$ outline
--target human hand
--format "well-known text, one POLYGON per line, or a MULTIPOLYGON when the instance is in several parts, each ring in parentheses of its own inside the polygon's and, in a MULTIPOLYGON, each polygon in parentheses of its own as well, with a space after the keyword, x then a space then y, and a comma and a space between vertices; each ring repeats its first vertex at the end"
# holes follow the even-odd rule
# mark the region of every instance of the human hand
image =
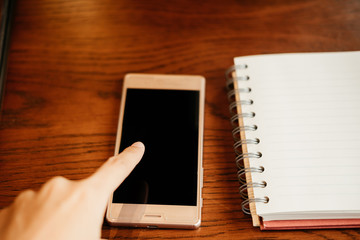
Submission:
POLYGON ((57 239, 66 240, 99 240, 101 236, 101 228, 109 196, 123 181, 130 173, 142 158, 145 149, 143 143, 137 142, 118 155, 110 158, 92 175, 85 179, 77 181, 72 181, 62 177, 55 177, 43 185, 39 191, 27 190, 21 193, 9 207, 5 208, 0 211, 0 233, 1 239, 6 240, 23 239, 30 240, 34 239, 39 240, 57 239))

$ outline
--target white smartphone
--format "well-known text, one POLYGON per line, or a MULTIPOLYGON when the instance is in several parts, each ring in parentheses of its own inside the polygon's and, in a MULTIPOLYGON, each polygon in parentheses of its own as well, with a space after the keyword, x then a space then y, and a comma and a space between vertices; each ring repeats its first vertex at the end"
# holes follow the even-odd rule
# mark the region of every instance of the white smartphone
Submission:
POLYGON ((126 179, 112 195, 109 200, 106 218, 111 225, 155 228, 178 228, 195 229, 199 227, 201 220, 203 173, 202 160, 204 117, 205 81, 203 76, 175 75, 134 74, 126 74, 124 81, 115 151, 116 155, 136 141, 142 141, 145 145, 145 153, 141 161, 126 179))

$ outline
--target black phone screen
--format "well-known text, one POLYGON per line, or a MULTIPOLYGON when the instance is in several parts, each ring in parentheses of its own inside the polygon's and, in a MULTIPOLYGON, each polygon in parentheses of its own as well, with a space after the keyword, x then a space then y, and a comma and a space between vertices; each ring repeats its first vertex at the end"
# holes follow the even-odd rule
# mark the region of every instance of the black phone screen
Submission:
POLYGON ((145 154, 140 162, 133 171, 114 193, 113 198, 113 203, 146 204, 177 205, 196 206, 198 184, 197 183, 198 166, 199 116, 199 109, 200 95, 199 91, 187 90, 170 90, 136 89, 127 89, 124 115, 123 120, 120 152, 127 147, 138 140, 145 144, 145 154))

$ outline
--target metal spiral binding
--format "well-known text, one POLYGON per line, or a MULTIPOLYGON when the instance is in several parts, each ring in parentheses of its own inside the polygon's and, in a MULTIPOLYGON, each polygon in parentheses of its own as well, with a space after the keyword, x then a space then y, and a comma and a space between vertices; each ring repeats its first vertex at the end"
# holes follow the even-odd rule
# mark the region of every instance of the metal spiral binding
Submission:
POLYGON ((239 105, 251 105, 255 102, 251 99, 246 100, 236 101, 230 103, 229 106, 229 110, 231 114, 236 114, 236 110, 239 105))
POLYGON ((253 112, 248 112, 250 113, 245 113, 237 114, 233 115, 230 119, 231 123, 234 128, 239 125, 236 124, 236 122, 237 122, 239 118, 251 118, 255 117, 255 113, 253 112))
POLYGON ((247 199, 242 202, 242 211, 246 214, 251 214, 250 209, 250 203, 257 203, 255 202, 263 203, 265 204, 269 202, 269 199, 266 195, 265 197, 259 198, 255 198, 247 199))
POLYGON ((248 198, 247 191, 248 188, 262 188, 266 187, 267 183, 264 181, 262 182, 249 182, 244 184, 239 187, 239 191, 241 196, 242 196, 243 199, 247 199, 248 198))
POLYGON ((255 139, 247 139, 241 140, 241 139, 235 142, 233 146, 235 152, 237 153, 241 153, 242 151, 242 145, 247 144, 259 144, 260 142, 261 141, 257 138, 253 138, 255 139))
POLYGON ((235 159, 236 164, 239 169, 243 169, 244 168, 243 166, 243 162, 244 158, 261 158, 262 156, 263 155, 259 152, 255 153, 240 153, 239 151, 235 150, 235 151, 237 155, 235 159))
POLYGON ((250 203, 269 203, 269 197, 255 198, 248 198, 247 189, 252 188, 265 188, 267 184, 265 181, 261 182, 246 182, 246 173, 258 173, 260 174, 264 172, 265 168, 263 166, 244 168, 244 159, 257 159, 262 157, 262 153, 258 152, 242 153, 242 146, 245 144, 259 144, 260 142, 259 138, 249 139, 241 139, 240 136, 241 132, 245 131, 256 131, 258 127, 255 125, 249 125, 239 126, 238 121, 241 118, 255 118, 255 112, 237 113, 237 107, 240 105, 251 105, 255 102, 251 99, 236 101, 235 95, 241 93, 251 93, 251 88, 247 87, 234 89, 234 81, 249 81, 250 77, 245 75, 234 77, 232 73, 236 70, 243 70, 249 67, 245 64, 241 65, 233 66, 228 69, 225 74, 226 80, 226 87, 228 91, 227 97, 230 102, 229 106, 229 110, 232 115, 230 119, 231 124, 233 127, 232 134, 235 142, 234 145, 234 150, 236 154, 235 162, 239 170, 238 170, 237 174, 240 185, 239 192, 243 199, 245 199, 242 204, 242 209, 245 214, 251 214, 250 209, 250 203))
POLYGON ((241 64, 243 65, 235 65, 227 69, 225 73, 226 81, 226 86, 228 90, 234 89, 233 88, 233 84, 234 80, 241 81, 246 81, 250 79, 250 77, 248 76, 238 76, 234 78, 232 75, 233 72, 237 69, 242 70, 247 68, 249 67, 245 64, 241 64))
POLYGON ((249 93, 253 90, 252 89, 248 87, 249 88, 241 88, 229 90, 227 94, 229 102, 230 101, 232 101, 235 97, 236 93, 249 93))
POLYGON ((265 171, 264 167, 262 166, 258 166, 260 167, 254 167, 239 169, 239 171, 237 173, 238 179, 241 184, 245 184, 246 182, 246 173, 261 173, 265 171))
POLYGON ((233 128, 232 132, 233 138, 235 142, 240 140, 240 132, 245 131, 256 131, 258 127, 256 126, 258 125, 250 125, 246 126, 238 126, 234 128, 233 128))
POLYGON ((239 81, 246 81, 250 79, 249 76, 239 76, 241 77, 232 78, 234 77, 229 77, 226 81, 226 87, 228 90, 232 88, 233 86, 233 84, 234 80, 239 81))
POLYGON ((247 144, 259 144, 260 142, 261 141, 257 138, 253 138, 255 139, 250 139, 240 140, 236 141, 233 146, 234 146, 234 150, 235 149, 241 148, 242 145, 247 144))

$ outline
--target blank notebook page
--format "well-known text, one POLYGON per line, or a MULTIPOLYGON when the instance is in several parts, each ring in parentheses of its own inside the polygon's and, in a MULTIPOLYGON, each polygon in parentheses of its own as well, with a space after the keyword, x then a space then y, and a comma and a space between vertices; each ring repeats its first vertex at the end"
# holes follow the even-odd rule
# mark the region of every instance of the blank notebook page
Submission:
POLYGON ((258 125, 258 130, 246 132, 246 139, 260 138, 260 144, 247 144, 248 152, 261 152, 263 156, 259 159, 250 159, 250 166, 264 166, 264 173, 252 173, 252 182, 259 182, 265 181, 268 185, 264 188, 254 188, 255 198, 268 197, 269 203, 256 203, 257 214, 266 220, 287 219, 294 219, 290 214, 297 214, 297 219, 316 218, 345 218, 359 218, 360 214, 360 52, 341 52, 337 53, 276 54, 235 58, 235 65, 247 64, 247 69, 236 70, 237 76, 250 76, 249 81, 238 81, 238 87, 243 88, 252 88, 249 93, 240 93, 241 100, 252 99, 254 105, 242 105, 242 112, 255 112, 255 118, 244 118, 244 125, 258 125))

